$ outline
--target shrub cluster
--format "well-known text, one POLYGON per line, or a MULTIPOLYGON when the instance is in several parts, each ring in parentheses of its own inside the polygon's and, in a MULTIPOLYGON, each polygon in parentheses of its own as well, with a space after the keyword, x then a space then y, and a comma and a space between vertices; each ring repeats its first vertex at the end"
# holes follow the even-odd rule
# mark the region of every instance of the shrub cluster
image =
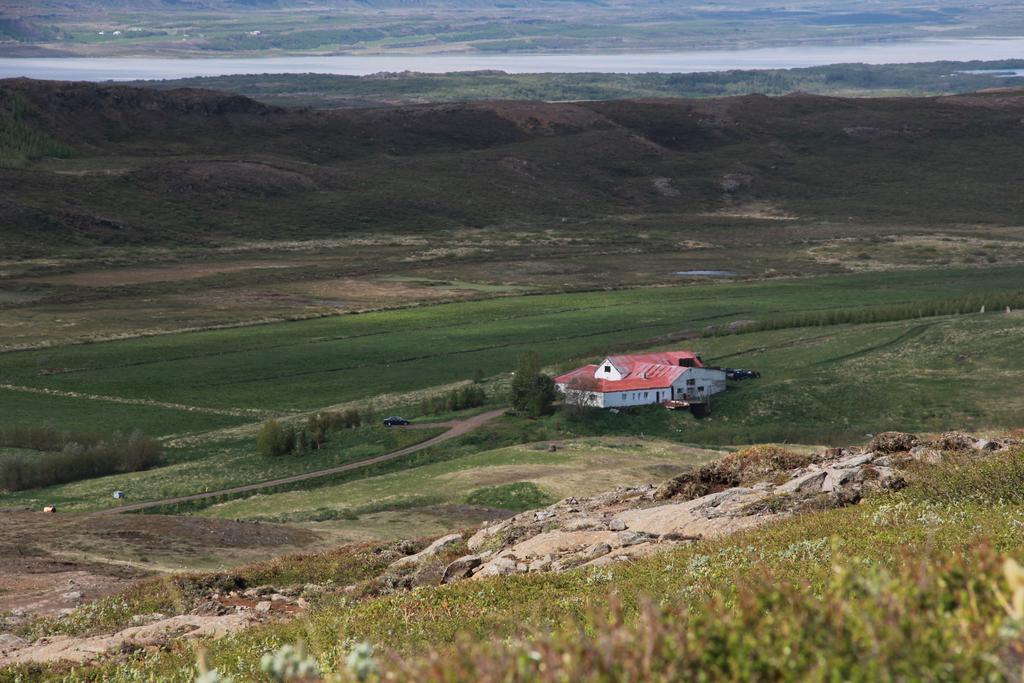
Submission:
POLYGON ((444 394, 435 395, 423 399, 420 404, 420 412, 427 415, 458 411, 481 406, 486 402, 487 396, 483 387, 475 385, 470 385, 454 389, 444 394))
POLYGON ((549 412, 557 396, 556 385, 551 377, 541 372, 541 366, 539 356, 534 352, 527 352, 520 356, 510 389, 510 401, 514 410, 518 413, 532 417, 538 417, 549 412))
POLYGON ((0 443, 5 446, 29 449, 39 452, 29 454, 17 453, 0 456, 0 490, 16 491, 120 473, 143 470, 158 465, 163 454, 160 443, 137 430, 127 435, 118 433, 106 438, 93 434, 79 434, 44 428, 17 428, 0 432, 0 443))
POLYGON ((309 417, 305 426, 300 429, 290 426, 285 426, 276 420, 271 419, 264 423, 257 438, 257 451, 261 456, 274 457, 289 454, 301 455, 311 449, 319 449, 326 440, 329 432, 336 429, 351 429, 359 427, 371 421, 371 416, 354 409, 337 412, 319 412, 309 417))

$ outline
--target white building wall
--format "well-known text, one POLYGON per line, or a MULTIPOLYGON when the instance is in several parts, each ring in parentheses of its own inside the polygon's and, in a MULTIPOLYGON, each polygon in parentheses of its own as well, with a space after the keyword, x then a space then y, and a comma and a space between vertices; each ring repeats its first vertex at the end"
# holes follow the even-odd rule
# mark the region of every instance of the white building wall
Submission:
POLYGON ((624 407, 651 404, 663 402, 669 400, 671 391, 667 388, 662 389, 654 389, 606 392, 604 395, 603 407, 624 407))
POLYGON ((673 383, 673 397, 677 400, 697 400, 727 390, 726 376, 724 371, 701 368, 690 368, 673 383))
MULTIPOLYGON (((672 388, 601 392, 587 392, 587 405, 600 408, 626 407, 659 403, 671 400, 699 400, 726 390, 726 377, 724 371, 701 368, 690 368, 675 381, 672 388), (692 379, 692 384, 687 381, 692 379)), ((570 390, 567 384, 558 384, 558 389, 569 398, 568 394, 578 390, 570 390)), ((598 373, 604 372, 604 363, 598 368, 598 373)), ((612 365, 612 372, 618 371, 612 365)))

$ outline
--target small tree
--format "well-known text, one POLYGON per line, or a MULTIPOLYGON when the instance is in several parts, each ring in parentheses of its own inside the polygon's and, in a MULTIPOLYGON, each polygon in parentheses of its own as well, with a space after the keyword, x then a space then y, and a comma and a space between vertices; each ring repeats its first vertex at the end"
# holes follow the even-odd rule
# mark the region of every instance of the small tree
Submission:
POLYGON ((539 416, 548 412, 557 395, 557 391, 553 379, 540 371, 540 358, 533 352, 526 352, 519 357, 518 365, 511 386, 511 403, 515 411, 534 417, 539 416))
POLYGON ((599 387, 599 381, 590 374, 574 377, 566 387, 564 402, 567 408, 579 416, 597 405, 596 393, 599 387))
MULTIPOLYGON (((269 457, 276 457, 287 453, 291 450, 289 442, 289 432, 277 421, 272 419, 266 421, 261 428, 257 438, 257 451, 259 455, 269 457)), ((292 440, 290 445, 294 447, 294 432, 291 432, 292 440)))

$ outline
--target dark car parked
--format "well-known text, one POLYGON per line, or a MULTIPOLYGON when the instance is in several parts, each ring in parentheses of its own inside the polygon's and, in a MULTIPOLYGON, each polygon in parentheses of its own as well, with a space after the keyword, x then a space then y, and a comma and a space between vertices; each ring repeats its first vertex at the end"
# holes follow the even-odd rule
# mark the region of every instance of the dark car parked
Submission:
POLYGON ((732 380, 739 380, 759 378, 760 374, 758 371, 742 369, 725 368, 725 370, 727 379, 732 380))
POLYGON ((383 424, 388 427, 409 425, 412 423, 410 421, 401 417, 397 416, 391 416, 383 419, 383 424))

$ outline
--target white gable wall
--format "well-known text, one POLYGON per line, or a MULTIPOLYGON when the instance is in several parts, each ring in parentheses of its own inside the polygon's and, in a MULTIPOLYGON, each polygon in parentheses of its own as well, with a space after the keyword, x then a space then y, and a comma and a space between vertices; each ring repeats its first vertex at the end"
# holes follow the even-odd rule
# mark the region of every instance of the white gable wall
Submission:
POLYGON ((673 384, 672 391, 674 400, 700 400, 706 397, 726 390, 726 376, 724 371, 701 368, 691 368, 684 372, 673 384))
POLYGON ((607 358, 599 364, 597 369, 594 374, 594 378, 617 381, 621 380, 623 376, 622 372, 607 358))

